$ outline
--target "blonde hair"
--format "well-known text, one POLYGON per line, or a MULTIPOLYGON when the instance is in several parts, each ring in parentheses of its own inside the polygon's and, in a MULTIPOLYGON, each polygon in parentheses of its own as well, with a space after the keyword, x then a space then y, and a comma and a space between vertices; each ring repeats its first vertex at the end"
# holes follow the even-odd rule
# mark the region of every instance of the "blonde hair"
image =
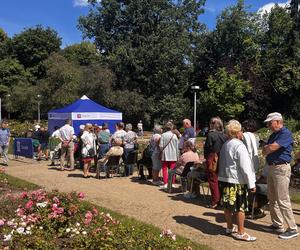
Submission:
POLYGON ((226 126, 226 134, 231 138, 238 138, 238 136, 241 131, 242 127, 240 123, 238 122, 240 121, 234 120, 230 120, 226 126))

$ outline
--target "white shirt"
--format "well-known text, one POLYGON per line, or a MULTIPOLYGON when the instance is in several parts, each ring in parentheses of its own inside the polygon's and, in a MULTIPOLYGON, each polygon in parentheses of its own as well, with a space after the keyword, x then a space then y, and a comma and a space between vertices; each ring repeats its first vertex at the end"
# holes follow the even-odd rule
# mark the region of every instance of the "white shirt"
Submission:
POLYGON ((60 130, 60 138, 65 141, 69 141, 72 140, 73 136, 75 133, 74 128, 68 124, 65 125, 61 128, 60 128, 59 132, 60 130))
POLYGON ((125 134, 126 136, 126 131, 122 130, 119 130, 115 131, 116 132, 112 135, 112 139, 114 139, 118 138, 122 140, 123 141, 125 134))
POLYGON ((89 145, 88 148, 94 148, 94 141, 95 139, 93 133, 87 132, 89 131, 84 131, 81 137, 81 139, 84 145, 87 145, 85 146, 89 145))

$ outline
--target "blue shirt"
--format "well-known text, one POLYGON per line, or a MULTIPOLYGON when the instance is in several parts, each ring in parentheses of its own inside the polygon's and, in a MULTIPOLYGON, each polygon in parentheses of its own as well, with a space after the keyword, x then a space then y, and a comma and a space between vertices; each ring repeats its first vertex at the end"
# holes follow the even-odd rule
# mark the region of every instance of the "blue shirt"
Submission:
POLYGON ((8 128, 4 129, 0 128, 0 146, 8 145, 9 144, 10 130, 8 128))
POLYGON ((269 165, 276 164, 280 164, 289 163, 292 159, 291 153, 293 149, 293 140, 292 133, 285 127, 283 127, 277 132, 272 133, 267 143, 268 144, 276 143, 280 145, 280 148, 272 153, 268 154, 266 158, 267 162, 269 165))
POLYGON ((186 141, 191 138, 195 138, 195 131, 193 127, 188 127, 190 128, 185 128, 183 135, 182 135, 184 139, 184 141, 186 141))

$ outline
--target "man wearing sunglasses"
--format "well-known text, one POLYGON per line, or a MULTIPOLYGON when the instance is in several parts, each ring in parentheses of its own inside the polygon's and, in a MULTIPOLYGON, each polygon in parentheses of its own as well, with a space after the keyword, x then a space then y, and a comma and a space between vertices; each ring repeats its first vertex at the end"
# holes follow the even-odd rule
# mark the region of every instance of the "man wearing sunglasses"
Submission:
POLYGON ((267 177, 269 205, 272 225, 263 229, 267 231, 271 231, 279 233, 279 238, 284 239, 288 239, 296 237, 299 235, 293 213, 289 193, 289 184, 291 172, 291 168, 290 163, 292 159, 291 153, 293 148, 293 141, 292 134, 284 125, 282 116, 279 112, 269 113, 266 120, 264 121, 272 132, 266 144, 263 148, 263 154, 266 155, 266 161, 269 167, 268 175, 267 177), (283 225, 284 219, 288 227, 286 231, 284 230, 283 225))

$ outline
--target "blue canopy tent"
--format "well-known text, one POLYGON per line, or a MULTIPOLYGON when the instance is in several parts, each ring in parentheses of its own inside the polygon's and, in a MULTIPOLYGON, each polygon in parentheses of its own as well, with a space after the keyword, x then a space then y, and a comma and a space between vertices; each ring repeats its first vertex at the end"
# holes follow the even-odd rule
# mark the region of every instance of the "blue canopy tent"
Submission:
POLYGON ((115 123, 122 121, 122 113, 105 107, 96 103, 88 98, 88 97, 84 95, 80 99, 69 105, 63 108, 59 109, 52 110, 48 112, 48 123, 49 131, 53 133, 55 125, 60 127, 64 125, 66 119, 71 119, 76 134, 78 134, 80 130, 79 126, 83 124, 89 123, 101 125, 104 122, 108 123, 110 131, 113 132, 115 131, 115 123))

